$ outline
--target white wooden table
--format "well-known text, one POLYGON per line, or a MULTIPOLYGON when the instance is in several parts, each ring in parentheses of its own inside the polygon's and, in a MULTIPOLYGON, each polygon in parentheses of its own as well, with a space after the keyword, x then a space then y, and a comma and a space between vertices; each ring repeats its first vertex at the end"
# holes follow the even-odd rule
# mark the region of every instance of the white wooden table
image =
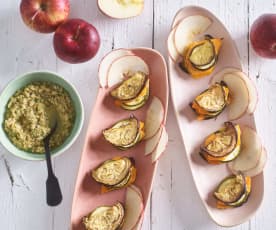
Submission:
MULTIPOLYGON (((113 48, 143 46, 155 48, 166 56, 166 40, 173 17, 178 9, 187 5, 197 5, 205 7, 210 10, 223 22, 230 32, 239 50, 244 72, 248 73, 256 84, 259 92, 259 103, 255 114, 258 131, 268 151, 269 159, 265 169, 265 195, 263 203, 253 219, 239 226, 231 228, 237 230, 269 230, 276 229, 276 143, 275 139, 276 133, 276 72, 275 67, 276 61, 258 58, 251 48, 248 39, 248 31, 252 23, 261 13, 276 12, 275 0, 172 0, 147 0, 142 15, 136 18, 127 20, 112 20, 102 15, 97 8, 95 0, 71 0, 71 17, 79 17, 89 21, 97 27, 100 33, 102 42, 100 50, 95 58, 85 64, 71 65, 57 59, 52 48, 52 35, 44 35, 33 32, 26 27, 21 20, 19 12, 19 0, 0 0, 0 90, 4 87, 9 81, 24 72, 43 69, 55 71, 74 83, 80 93, 84 103, 86 116, 84 126, 80 136, 73 146, 65 153, 54 160, 55 171, 60 180, 64 198, 62 204, 55 208, 46 207, 45 198, 45 189, 46 171, 45 162, 30 162, 13 157, 0 145, 0 230, 60 230, 69 229, 71 206, 72 199, 79 161, 89 116, 94 104, 98 86, 97 67, 102 56, 113 48)), ((183 145, 171 104, 169 108, 167 127, 169 134, 169 143, 166 153, 160 161, 154 184, 150 202, 145 214, 143 230, 200 230, 223 229, 214 224, 210 219, 201 203, 192 180, 183 145)))

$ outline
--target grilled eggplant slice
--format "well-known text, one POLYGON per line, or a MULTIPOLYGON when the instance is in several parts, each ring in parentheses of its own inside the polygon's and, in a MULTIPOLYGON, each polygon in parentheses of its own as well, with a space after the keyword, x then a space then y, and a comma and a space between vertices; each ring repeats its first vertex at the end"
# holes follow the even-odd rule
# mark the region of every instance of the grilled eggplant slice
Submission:
POLYGON ((216 83, 198 95, 191 104, 191 108, 196 112, 198 116, 197 119, 199 120, 203 120, 213 118, 217 116, 223 111, 227 104, 229 104, 230 100, 229 94, 229 90, 227 86, 224 82, 219 82, 221 83, 216 83))
POLYGON ((130 170, 132 166, 132 161, 130 158, 124 157, 117 157, 110 160, 108 160, 102 163, 102 164, 92 171, 92 177, 98 182, 105 185, 110 186, 116 185, 123 181, 129 174, 130 170))
POLYGON ((139 122, 133 115, 132 117, 120 121, 116 123, 110 128, 103 131, 104 138, 109 142, 115 146, 121 148, 126 149, 132 147, 142 139, 144 135, 143 129, 144 127, 143 122, 139 122), (141 125, 142 123, 142 127, 140 127, 141 125))
POLYGON ((236 175, 232 175, 226 178, 220 183, 218 187, 214 193, 214 197, 217 199, 217 208, 224 209, 224 208, 233 207, 238 207, 245 203, 247 200, 250 194, 251 190, 251 179, 250 177, 246 177, 242 174, 241 173, 236 175))
POLYGON ((123 205, 119 202, 111 206, 102 206, 98 207, 94 210, 86 217, 83 218, 83 223, 86 229, 87 230, 96 230, 94 229, 101 230, 117 230, 122 226, 124 221, 125 213, 123 205))
POLYGON ((118 87, 111 91, 111 96, 119 100, 130 100, 136 98, 144 87, 145 84, 147 79, 145 73, 138 71, 121 83, 118 87))
POLYGON ((200 155, 209 163, 217 164, 231 161, 235 159, 239 155, 241 147, 241 132, 239 124, 234 124, 230 122, 225 122, 224 127, 211 134, 205 138, 204 143, 200 147, 200 155))
POLYGON ((212 38, 208 35, 206 35, 204 40, 192 42, 188 47, 185 52, 183 56, 184 58, 182 63, 181 64, 182 68, 194 78, 198 78, 206 76, 212 73, 215 67, 216 61, 217 63, 218 56, 222 43, 222 39, 218 38, 212 38))

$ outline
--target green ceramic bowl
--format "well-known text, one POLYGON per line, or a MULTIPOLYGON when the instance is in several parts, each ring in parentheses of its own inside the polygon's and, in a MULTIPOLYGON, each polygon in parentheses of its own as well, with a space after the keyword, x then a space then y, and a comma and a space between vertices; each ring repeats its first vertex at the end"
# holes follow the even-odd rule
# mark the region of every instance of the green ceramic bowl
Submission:
POLYGON ((70 95, 72 99, 75 109, 76 113, 76 117, 74 125, 70 135, 65 141, 62 145, 52 151, 52 156, 56 156, 61 154, 71 146, 76 139, 80 132, 83 125, 84 117, 84 111, 82 102, 80 97, 73 85, 72 85, 63 78, 55 73, 43 71, 44 72, 33 72, 27 73, 22 76, 18 77, 10 82, 2 92, 0 96, 0 121, 1 125, 0 132, 0 141, 2 144, 9 152, 18 157, 29 160, 45 160, 45 154, 40 154, 27 152, 19 149, 15 146, 12 143, 8 138, 3 128, 3 123, 4 115, 7 103, 11 96, 19 89, 23 87, 32 82, 39 81, 46 81, 54 83, 59 85, 63 87, 70 95))

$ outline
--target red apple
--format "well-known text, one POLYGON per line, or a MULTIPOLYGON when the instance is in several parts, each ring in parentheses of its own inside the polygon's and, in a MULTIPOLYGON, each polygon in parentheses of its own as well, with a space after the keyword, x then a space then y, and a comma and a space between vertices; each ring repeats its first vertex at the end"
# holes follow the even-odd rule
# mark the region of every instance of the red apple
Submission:
POLYGON ((38 32, 45 33, 50 33, 55 31, 57 27, 67 19, 69 14, 70 8, 70 4, 69 0, 22 0, 20 6, 20 12, 23 20, 26 25, 32 29, 38 32))
POLYGON ((257 54, 263 57, 268 58, 276 58, 276 14, 265 14, 256 19, 251 28, 250 34, 250 38, 252 46, 257 54))
POLYGON ((53 42, 56 55, 61 59, 66 62, 72 63, 81 63, 89 60, 96 55, 100 45, 100 39, 99 34, 96 28, 87 22, 81 19, 70 19, 59 26, 54 35, 53 42))

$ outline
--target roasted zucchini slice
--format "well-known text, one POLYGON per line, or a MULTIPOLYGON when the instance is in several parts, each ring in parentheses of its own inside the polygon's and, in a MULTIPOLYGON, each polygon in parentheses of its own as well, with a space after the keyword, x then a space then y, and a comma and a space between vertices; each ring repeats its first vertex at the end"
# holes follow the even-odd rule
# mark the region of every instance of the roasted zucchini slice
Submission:
POLYGON ((219 82, 221 83, 216 83, 198 95, 191 104, 191 108, 197 113, 198 117, 197 119, 200 120, 212 118, 217 116, 223 111, 227 104, 229 104, 230 99, 229 94, 229 90, 227 86, 224 82, 219 82))
POLYGON ((241 132, 239 124, 234 124, 230 122, 225 122, 224 127, 211 134, 205 138, 204 143, 200 147, 200 155, 209 163, 217 164, 220 163, 228 162, 233 160, 237 157, 240 152, 241 144, 241 132))
POLYGON ((120 107, 126 110, 133 111, 134 111, 142 107, 146 104, 148 98, 144 98, 146 99, 139 104, 131 106, 126 105, 123 103, 121 103, 120 107))
POLYGON ((136 179, 136 168, 133 166, 132 166, 129 171, 128 175, 126 176, 124 180, 117 184, 113 186, 110 186, 102 185, 101 192, 104 193, 115 190, 119 189, 124 188, 132 184, 136 179))
POLYGON ((105 185, 109 186, 113 186, 118 184, 125 180, 126 177, 128 177, 130 170, 132 166, 132 160, 126 157, 122 157, 120 158, 119 157, 103 162, 102 164, 92 171, 92 177, 98 182, 105 185))
POLYGON ((139 71, 134 74, 121 83, 121 84, 110 92, 111 96, 119 100, 130 100, 136 98, 144 87, 145 84, 147 79, 146 75, 142 72, 139 71))
POLYGON ((83 218, 83 223, 86 229, 87 230, 117 230, 122 226, 124 221, 125 213, 123 205, 119 202, 111 206, 102 206, 98 207, 94 210, 86 217, 83 218))
POLYGON ((136 110, 142 107, 147 101, 149 97, 149 79, 147 79, 145 84, 144 87, 136 98, 129 100, 124 101, 120 100, 116 100, 115 103, 116 105, 121 107, 122 108, 126 110, 136 110))
POLYGON ((215 56, 211 62, 205 65, 199 66, 193 66, 196 68, 203 71, 206 70, 210 69, 212 67, 216 64, 217 60, 217 56, 215 56))
POLYGON ((206 76, 212 73, 213 71, 218 58, 218 56, 222 43, 222 39, 218 38, 211 38, 211 36, 207 35, 206 35, 204 40, 192 42, 187 48, 183 56, 183 61, 180 65, 183 70, 189 74, 194 78, 198 78, 206 76))
POLYGON ((218 187, 214 193, 215 198, 225 203, 233 203, 239 200, 245 192, 245 179, 243 175, 241 174, 237 174, 239 175, 232 175, 226 178, 220 183, 218 187))
POLYGON ((211 63, 214 59, 216 55, 214 46, 210 39, 208 39, 201 42, 198 43, 200 44, 197 44, 191 49, 189 57, 189 61, 195 66, 205 66, 211 63))
POLYGON ((109 142, 115 146, 124 148, 128 148, 134 146, 140 138, 139 136, 140 134, 140 123, 133 115, 132 117, 120 121, 116 123, 110 128, 103 131, 104 138, 109 142))
POLYGON ((217 200, 217 208, 222 208, 220 209, 231 207, 238 207, 245 203, 247 200, 250 194, 251 190, 251 179, 250 177, 246 177, 242 174, 237 174, 239 175, 232 175, 224 179, 219 185, 214 193, 214 196, 217 200))

